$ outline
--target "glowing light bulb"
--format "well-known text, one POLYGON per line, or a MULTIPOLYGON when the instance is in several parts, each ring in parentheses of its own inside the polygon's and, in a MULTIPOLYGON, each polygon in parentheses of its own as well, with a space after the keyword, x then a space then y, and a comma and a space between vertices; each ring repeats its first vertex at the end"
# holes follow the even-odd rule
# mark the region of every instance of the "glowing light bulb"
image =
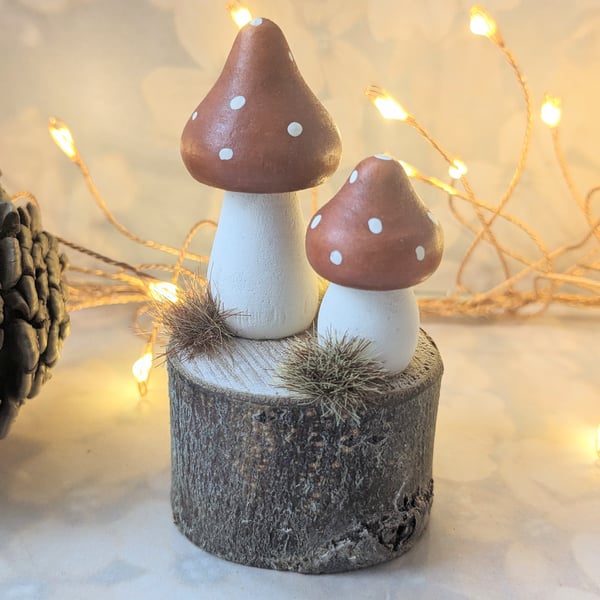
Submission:
POLYGON ((454 159, 452 165, 449 167, 448 172, 451 178, 456 180, 461 179, 461 177, 467 173, 468 169, 465 163, 459 159, 454 159))
POLYGON ((155 300, 161 302, 167 301, 174 303, 178 302, 178 289, 175 284, 168 282, 161 281, 159 282, 151 282, 148 286, 151 297, 155 300))
POLYGON ((369 85, 365 91, 365 93, 379 111, 382 116, 387 119, 399 120, 406 121, 410 116, 409 114, 387 91, 380 87, 375 85, 369 85))
POLYGON ((540 111, 541 120, 547 125, 552 128, 558 126, 561 118, 561 103, 559 98, 546 95, 540 111))
POLYGON ((147 350, 139 359, 135 361, 132 367, 132 373, 138 385, 138 388, 140 395, 145 396, 147 392, 147 384, 152 366, 153 356, 151 351, 147 350))
POLYGON ((59 119, 53 117, 49 119, 49 131, 54 141, 67 157, 74 161, 78 160, 79 153, 75 145, 75 143, 69 128, 64 122, 59 119))
POLYGON ((403 168, 405 172, 408 177, 413 177, 417 175, 418 174, 418 170, 407 162, 400 160, 398 161, 403 168))
POLYGON ((598 460, 600 461, 600 424, 599 424, 596 429, 595 446, 595 448, 598 460))
POLYGON ((382 97, 378 97, 373 100, 376 107, 385 119, 406 121, 408 117, 408 114, 401 105, 396 102, 391 96, 386 95, 382 97))
POLYGON ((238 27, 241 28, 252 20, 252 15, 249 9, 236 1, 237 2, 231 2, 226 5, 226 8, 229 12, 231 17, 238 27))
POLYGON ((480 6, 473 6, 470 11, 470 29, 473 34, 483 36, 493 40, 493 41, 500 42, 501 40, 497 31, 497 25, 493 18, 480 6))

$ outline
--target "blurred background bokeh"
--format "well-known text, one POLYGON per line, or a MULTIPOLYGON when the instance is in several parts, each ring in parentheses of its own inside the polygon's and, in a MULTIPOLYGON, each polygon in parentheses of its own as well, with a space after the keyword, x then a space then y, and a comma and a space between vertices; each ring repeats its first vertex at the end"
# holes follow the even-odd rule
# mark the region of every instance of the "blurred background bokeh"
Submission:
MULTIPOLYGON (((68 124, 100 190, 117 217, 137 234, 178 247, 195 220, 218 217, 221 192, 201 185, 190 178, 179 157, 179 137, 186 119, 216 79, 238 29, 220 0, 0 0, 0 166, 3 186, 11 193, 27 188, 41 201, 47 230, 128 262, 152 261, 152 251, 132 243, 113 230, 91 201, 79 172, 56 147, 47 132, 47 117, 58 116, 68 124)), ((497 205, 518 161, 526 120, 522 94, 512 71, 494 44, 469 32, 469 2, 462 0, 246 0, 253 16, 268 16, 282 27, 305 79, 333 115, 342 133, 344 152, 339 171, 318 191, 320 204, 332 196, 356 163, 369 154, 386 152, 448 182, 447 165, 416 132, 404 123, 383 120, 363 92, 371 82, 383 86, 453 154, 466 162, 477 197, 497 205)), ((587 225, 568 194, 555 160, 549 129, 538 119, 539 108, 547 91, 563 98, 562 147, 582 194, 600 181, 597 145, 600 137, 598 66, 600 62, 600 2, 596 0, 490 0, 483 5, 494 16, 506 42, 526 76, 534 102, 534 124, 531 151, 524 176, 507 210, 530 224, 551 248, 581 237, 587 225)), ((423 287, 429 291, 444 292, 452 288, 456 269, 473 236, 452 219, 444 193, 416 182, 415 187, 444 223, 447 253, 442 267, 423 287)), ((495 254, 481 249, 466 278, 483 289, 498 265, 495 254)), ((506 231, 512 245, 525 251, 532 245, 521 233, 506 231)), ((210 233, 200 235, 193 248, 200 252, 209 250, 210 233)), ((307 218, 310 211, 310 192, 303 194, 307 218)))

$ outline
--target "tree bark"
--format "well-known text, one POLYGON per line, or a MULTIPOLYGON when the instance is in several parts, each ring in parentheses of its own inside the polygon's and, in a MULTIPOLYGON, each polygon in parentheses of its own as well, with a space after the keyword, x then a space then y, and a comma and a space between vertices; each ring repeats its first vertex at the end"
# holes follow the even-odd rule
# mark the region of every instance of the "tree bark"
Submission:
POLYGON ((362 568, 395 558, 411 548, 427 526, 433 495, 432 460, 436 416, 443 365, 434 342, 421 330, 416 354, 406 371, 396 377, 393 391, 373 398, 373 403, 360 414, 360 424, 323 416, 319 407, 301 402, 270 384, 270 372, 287 341, 238 340, 231 354, 215 359, 200 358, 188 362, 170 354, 168 358, 172 446, 172 503, 174 519, 181 532, 200 547, 223 558, 251 566, 311 573, 330 573, 362 568))

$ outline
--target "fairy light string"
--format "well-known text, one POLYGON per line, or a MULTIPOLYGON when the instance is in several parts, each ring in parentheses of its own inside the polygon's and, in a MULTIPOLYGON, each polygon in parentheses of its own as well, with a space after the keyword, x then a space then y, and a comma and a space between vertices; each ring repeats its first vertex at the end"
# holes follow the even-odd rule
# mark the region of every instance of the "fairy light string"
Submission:
MULTIPOLYGON (((383 117, 411 126, 446 162, 451 183, 423 173, 417 167, 400 160, 408 176, 446 193, 451 215, 473 237, 457 269, 454 289, 444 296, 423 297, 418 300, 425 315, 448 317, 464 315, 492 318, 537 314, 553 304, 583 307, 600 307, 600 220, 593 218, 592 202, 600 197, 600 184, 582 195, 578 190, 562 151, 559 126, 562 114, 561 99, 547 95, 541 107, 541 120, 550 130, 555 157, 570 196, 583 215, 588 228, 577 241, 550 250, 532 226, 505 210, 526 168, 533 125, 532 94, 514 56, 506 45, 495 20, 481 6, 474 6, 470 14, 470 28, 473 33, 487 38, 499 49, 515 75, 525 106, 525 124, 520 151, 513 173, 506 189, 497 203, 486 202, 476 194, 470 182, 468 166, 458 155, 448 152, 417 118, 383 88, 371 85, 365 92, 383 117), (493 247, 498 259, 500 280, 486 290, 472 290, 464 281, 466 268, 477 256, 482 242, 493 247), (499 239, 494 229, 498 219, 527 236, 534 244, 537 254, 534 258, 525 255, 499 239), (558 259, 573 254, 573 261, 561 271, 555 269, 558 259), (464 215, 461 208, 470 207, 476 219, 464 215), (528 280, 530 288, 523 288, 528 280)), ((50 135, 63 152, 79 170, 96 205, 115 230, 130 241, 177 259, 134 265, 115 259, 60 237, 60 243, 98 263, 98 268, 72 264, 69 269, 66 283, 70 293, 69 310, 121 304, 138 304, 134 318, 134 330, 144 338, 143 350, 131 369, 141 395, 146 395, 159 332, 158 325, 141 326, 152 302, 179 302, 179 279, 184 276, 207 282, 197 271, 208 263, 208 256, 193 253, 189 249, 197 234, 205 229, 214 232, 218 223, 203 219, 192 226, 180 247, 176 248, 135 234, 115 217, 96 186, 67 125, 59 119, 51 118, 49 125, 50 135), (193 268, 186 267, 186 261, 191 261, 193 268), (164 274, 166 279, 152 274, 164 274)), ((240 1, 231 1, 226 7, 236 25, 241 28, 253 18, 251 12, 240 1)), ((18 192, 11 199, 37 202, 29 192, 18 192)), ((318 208, 318 191, 313 189, 310 196, 310 204, 313 214, 318 208)))
MULTIPOLYGON (((508 186, 494 212, 483 229, 475 236, 465 254, 457 275, 457 281, 461 283, 465 268, 487 229, 491 228, 494 222, 509 201, 520 180, 526 165, 530 144, 532 129, 532 106, 531 93, 525 78, 517 63, 513 54, 505 45, 503 39, 498 30, 496 22, 492 18, 482 7, 476 6, 471 9, 470 18, 470 27, 472 32, 484 31, 483 35, 498 47, 511 67, 520 86, 525 104, 525 128, 520 155, 515 169, 508 186), (483 27, 473 26, 473 20, 480 20, 486 25, 483 27)), ((508 269, 506 268, 503 273, 508 277, 508 269)))
POLYGON ((563 178, 570 195, 585 218, 588 226, 578 241, 549 250, 540 235, 530 226, 506 211, 506 206, 512 197, 525 170, 530 147, 533 124, 532 95, 514 55, 506 45, 495 20, 481 6, 474 6, 470 14, 470 28, 473 33, 487 38, 501 51, 517 80, 525 106, 525 126, 520 150, 513 174, 505 191, 495 205, 482 201, 473 191, 466 176, 468 166, 459 159, 452 158, 429 132, 385 90, 377 86, 369 86, 365 92, 384 118, 402 121, 412 126, 449 164, 449 172, 453 186, 435 177, 427 176, 411 165, 400 161, 409 176, 437 188, 447 194, 451 215, 474 236, 457 269, 456 288, 443 298, 419 298, 424 313, 437 316, 472 315, 499 318, 509 316, 538 314, 554 303, 582 307, 600 307, 600 282, 596 279, 600 273, 600 220, 595 220, 591 209, 592 199, 600 190, 600 186, 593 187, 584 198, 578 191, 561 148, 559 129, 561 114, 561 99, 546 95, 541 108, 541 119, 551 130, 553 149, 563 178), (481 242, 491 244, 501 259, 503 279, 487 290, 474 292, 463 284, 465 270, 476 254, 481 242), (530 258, 499 242, 492 230, 498 218, 524 233, 534 242, 540 258, 530 258), (463 216, 456 205, 456 200, 462 200, 473 208, 479 222, 479 227, 463 216), (574 261, 560 272, 555 269, 558 260, 572 253, 574 261), (521 264, 520 270, 511 274, 507 267, 506 256, 521 264), (595 241, 595 246, 581 257, 581 251, 595 241), (522 285, 528 277, 532 289, 522 289, 522 285), (581 290, 577 293, 563 291, 565 286, 581 290), (464 193, 456 188, 456 183, 461 183, 464 193))
MULTIPOLYGON (((407 111, 384 89, 375 85, 369 85, 365 93, 380 112, 384 118, 402 121, 413 127, 423 139, 427 141, 433 148, 447 163, 451 167, 456 168, 455 158, 443 148, 439 141, 429 133, 425 127, 412 114, 407 111)), ((484 235, 491 240, 496 250, 505 277, 509 276, 508 264, 503 254, 497 248, 498 244, 487 222, 467 177, 466 170, 460 174, 460 180, 466 192, 470 199, 476 215, 483 228, 484 235)), ((460 271, 457 280, 457 285, 461 291, 466 292, 470 291, 463 283, 460 271)), ((440 189, 444 188, 440 185, 440 189)))
MULTIPOLYGON (((154 322, 148 332, 138 323, 145 313, 149 302, 178 302, 178 280, 182 273, 195 275, 183 265, 186 260, 206 265, 209 257, 189 252, 189 246, 198 232, 205 228, 216 229, 216 222, 209 220, 202 220, 195 224, 187 235, 182 246, 176 248, 136 235, 116 219, 94 183, 89 170, 80 153, 70 129, 64 122, 53 117, 49 121, 49 133, 57 145, 79 170, 93 199, 108 222, 121 234, 134 243, 177 257, 175 265, 160 263, 149 264, 138 267, 106 256, 77 243, 58 237, 60 243, 107 266, 117 270, 113 272, 103 268, 96 269, 75 265, 70 266, 66 284, 70 293, 69 310, 73 310, 110 305, 136 303, 141 304, 134 317, 134 330, 147 339, 142 354, 131 368, 141 396, 146 394, 154 356, 154 348, 158 335, 158 325, 154 322), (164 281, 149 274, 147 270, 167 271, 171 276, 170 281, 164 281), (73 279, 70 274, 77 274, 84 279, 73 279)), ((26 196, 31 199, 31 194, 19 193, 16 197, 26 196)))
MULTIPOLYGON (((88 168, 75 144, 72 134, 68 126, 61 120, 52 116, 49 120, 49 130, 50 134, 61 150, 75 165, 80 171, 91 195, 107 220, 117 231, 133 242, 179 257, 180 249, 139 237, 118 221, 101 195, 92 178, 88 168)), ((186 253, 186 257, 199 262, 207 262, 207 257, 194 254, 186 253)))

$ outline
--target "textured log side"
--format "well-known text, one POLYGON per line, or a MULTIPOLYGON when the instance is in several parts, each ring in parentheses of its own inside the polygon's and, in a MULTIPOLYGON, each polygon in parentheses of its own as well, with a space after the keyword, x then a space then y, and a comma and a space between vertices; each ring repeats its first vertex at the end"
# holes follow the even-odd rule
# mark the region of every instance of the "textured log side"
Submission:
MULTIPOLYGON (((253 566, 310 573, 332 573, 365 567, 395 558, 410 549, 427 525, 433 496, 432 459, 436 416, 443 365, 434 343, 421 331, 417 353, 409 368, 397 378, 395 390, 379 398, 361 416, 360 425, 323 417, 317 407, 302 404, 286 395, 253 394, 207 383, 173 355, 168 360, 172 437, 172 504, 175 523, 188 538, 203 549, 229 560, 253 566)), ((261 355, 261 342, 253 342, 257 355, 261 355)))

